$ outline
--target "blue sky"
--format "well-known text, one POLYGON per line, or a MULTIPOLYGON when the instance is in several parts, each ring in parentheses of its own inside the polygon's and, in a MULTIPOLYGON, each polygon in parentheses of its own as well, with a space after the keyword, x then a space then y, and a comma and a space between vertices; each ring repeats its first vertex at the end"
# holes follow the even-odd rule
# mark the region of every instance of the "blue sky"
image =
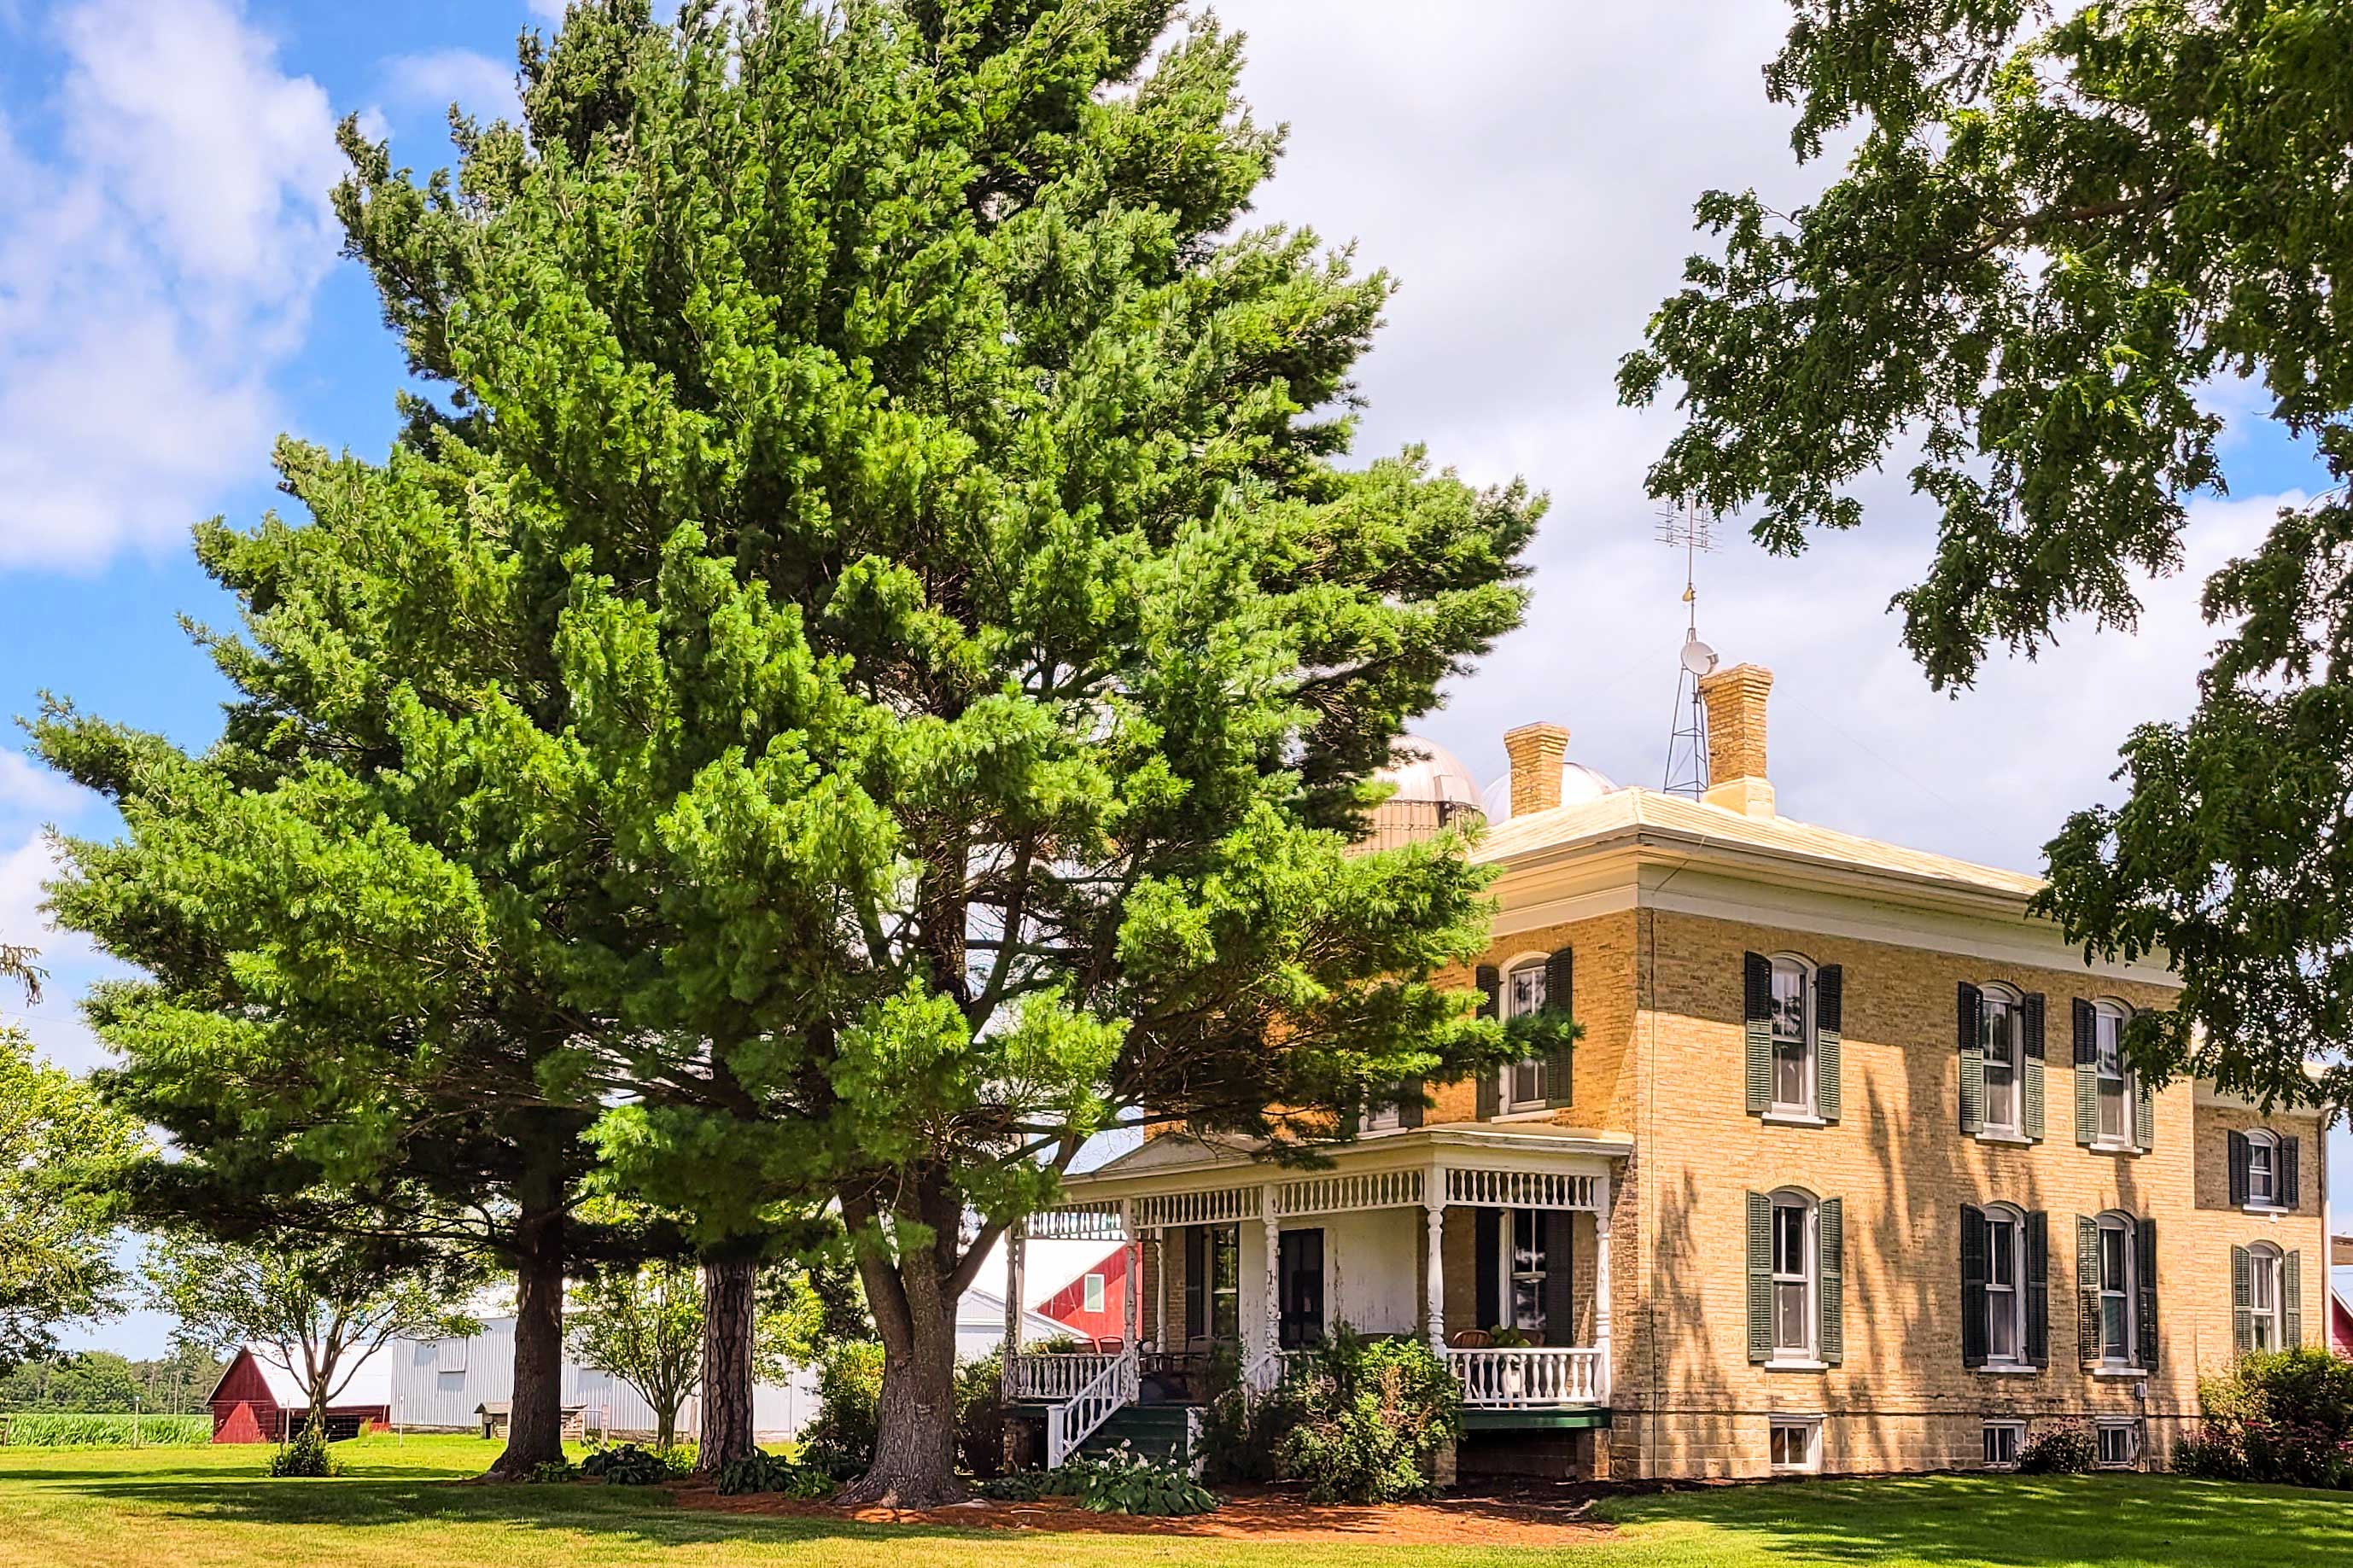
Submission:
MULTIPOLYGON (((373 454, 389 440, 403 367, 359 268, 340 259, 324 192, 339 172, 331 127, 353 113, 419 169, 444 163, 447 103, 493 115, 511 104, 514 36, 561 9, 556 0, 332 5, 251 0, 0 0, 0 706, 26 714, 47 691, 195 745, 215 734, 223 687, 178 627, 178 616, 229 623, 234 610, 193 565, 187 528, 213 513, 249 521, 274 504, 268 452, 278 432, 373 454)), ((1261 119, 1291 122, 1289 157, 1259 205, 1263 217, 1308 225, 1396 271, 1404 285, 1365 375, 1364 454, 1418 440, 1478 481, 1524 475, 1553 496, 1530 618, 1426 726, 1485 779, 1502 771, 1502 731, 1535 718, 1568 723, 1574 755, 1630 784, 1659 782, 1681 632, 1681 560, 1655 546, 1640 473, 1667 436, 1666 416, 1616 409, 1609 378, 1690 247, 1687 204, 1703 187, 1748 185, 1799 202, 1826 176, 1789 163, 1785 112, 1765 103, 1757 77, 1788 16, 1776 0, 1594 8, 1495 0, 1461 11, 1401 0, 1224 0, 1219 14, 1251 35, 1247 88, 1261 119)), ((1728 656, 1776 668, 1773 773, 1786 814, 1986 861, 2031 868, 2066 809, 2108 794, 2116 747, 2133 721, 2186 711, 2209 633, 2194 611, 2203 571, 2252 543, 2275 508, 2324 483, 2316 466, 2232 387, 2212 394, 2231 419, 2230 497, 2200 503, 2184 574, 2150 585, 2137 636, 2074 631, 2038 663, 2000 662, 1965 697, 1934 696, 1901 653, 1884 604, 1919 563, 1929 520, 1894 477, 1869 492, 1870 524, 1795 563, 1770 561, 1736 535, 1702 564, 1702 631, 1728 656)), ((79 1068, 97 1058, 72 1000, 103 963, 68 937, 36 930, 44 825, 102 833, 104 811, 27 764, 0 736, 0 932, 48 946, 57 984, 26 1022, 52 1058, 79 1068)), ((161 1324, 144 1317, 85 1337, 143 1352, 160 1342, 161 1324)), ((2353 1157, 2337 1158, 2336 1204, 2353 1214, 2353 1157)))

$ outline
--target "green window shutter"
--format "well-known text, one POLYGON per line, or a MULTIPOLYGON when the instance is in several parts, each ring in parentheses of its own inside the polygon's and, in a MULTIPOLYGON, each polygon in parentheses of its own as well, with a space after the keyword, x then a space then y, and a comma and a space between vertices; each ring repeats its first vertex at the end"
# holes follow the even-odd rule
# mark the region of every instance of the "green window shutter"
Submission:
POLYGON ((1818 1213, 1818 1275, 1819 1316, 1818 1358, 1831 1366, 1843 1363, 1843 1271, 1842 1199, 1827 1199, 1820 1202, 1818 1213))
MULTIPOLYGON (((1565 947, 1553 952, 1546 962, 1546 1006, 1565 1017, 1573 1017, 1573 950, 1565 947)), ((1565 1038, 1548 1053, 1546 1073, 1549 1107, 1567 1107, 1573 1103, 1573 1042, 1565 1038)))
POLYGON ((2300 1208, 2299 1140, 2294 1137, 2280 1137, 2275 1152, 2275 1187, 2278 1204, 2292 1209, 2300 1208))
POLYGON ((2226 1132, 2226 1157, 2229 1203, 2235 1207, 2249 1203, 2251 1189, 2251 1146, 2249 1139, 2241 1131, 2232 1130, 2226 1132))
POLYGON ((1957 1037, 1959 1058, 1959 1126, 1964 1134, 1977 1134, 1983 1131, 1983 1058, 1981 1045, 1982 993, 1978 987, 1966 981, 1957 985, 1957 1037))
POLYGON ((2158 1331, 2156 1225, 2154 1217, 2139 1219, 2135 1227, 2136 1267, 2135 1275, 2138 1366, 2154 1373, 2158 1363, 2158 1331))
POLYGON ((2281 1286, 2282 1335, 2284 1349, 2297 1349, 2303 1345, 2303 1321, 2301 1287, 2301 1249, 2286 1251, 2283 1257, 2281 1286))
POLYGON ((2235 1354, 2243 1356, 2251 1352, 2253 1347, 2252 1297, 2253 1256, 2247 1247, 2233 1246, 2230 1250, 2233 1310, 2233 1340, 2235 1354))
POLYGON ((1184 1227, 1184 1245, 1185 1272, 1183 1292, 1186 1334, 1188 1342, 1202 1339, 1207 1331, 1205 1318, 1206 1292, 1206 1235, 1203 1227, 1197 1225, 1184 1227))
POLYGON ((1563 1209, 1541 1213, 1538 1223, 1544 1226, 1546 1275, 1543 1289, 1546 1319, 1545 1343, 1554 1346, 1577 1345, 1574 1293, 1574 1213, 1563 1209))
POLYGON ((1416 1078, 1402 1080, 1398 1089, 1398 1104, 1400 1126, 1406 1128, 1419 1128, 1423 1125, 1426 1107, 1423 1102, 1426 1093, 1424 1079, 1416 1078))
POLYGON ((1766 957, 1752 952, 1744 954, 1745 1085, 1747 1113, 1762 1116, 1771 1104, 1771 963, 1766 957))
POLYGON ((2085 1368, 2096 1366, 2101 1359, 2101 1342, 2099 1274, 2099 1238, 2097 1222, 2092 1218, 2079 1215, 2077 1229, 2078 1243, 2079 1360, 2085 1368))
POLYGON ((1984 1365, 1988 1358, 1987 1290, 1988 1268, 1988 1229, 1984 1213, 1973 1205, 1960 1205, 1959 1249, 1962 1318, 1960 1342, 1963 1366, 1974 1369, 1984 1365))
MULTIPOLYGON (((1501 979, 1499 970, 1493 965, 1479 965, 1476 971, 1476 984, 1482 996, 1478 1016, 1484 1018, 1500 1018, 1501 979)), ((1491 1120, 1498 1113, 1500 1102, 1500 1085, 1495 1071, 1490 1070, 1482 1073, 1478 1080, 1475 1115, 1482 1121, 1491 1120)))
POLYGON ((1771 1359, 1773 1345, 1771 1250, 1772 1203, 1767 1194, 1749 1191, 1746 1195, 1747 1350, 1751 1363, 1764 1363, 1771 1359))
POLYGON ((2025 1360, 2036 1368, 2046 1368, 2049 1363, 2048 1242, 2046 1216, 2041 1210, 2026 1215, 2024 1244, 2026 1258, 2025 1360))
POLYGON ((2155 1118, 2153 1092, 2137 1072, 2133 1077, 2135 1129, 2135 1146, 2141 1151, 2152 1150, 2155 1118))
POLYGON ((1488 1206, 1473 1209, 1474 1266, 1474 1307, 1475 1327, 1492 1330, 1501 1326, 1504 1313, 1501 1269, 1502 1227, 1504 1211, 1488 1206))
POLYGON ((2078 997, 2073 1002, 2074 1045, 2075 1131, 2077 1143, 2088 1147, 2095 1142, 2097 1130, 2097 1098, 2096 1053, 2094 1010, 2089 1003, 2078 997))
POLYGON ((2021 1067, 2022 1134, 2031 1140, 2041 1142, 2045 1133, 2045 998, 2042 993, 2028 993, 2023 1000, 2025 1057, 2021 1067))
POLYGON ((1842 1038, 1842 967, 1836 964, 1820 965, 1815 975, 1816 1043, 1816 1114, 1825 1121, 1837 1122, 1841 1112, 1841 1049, 1842 1038))

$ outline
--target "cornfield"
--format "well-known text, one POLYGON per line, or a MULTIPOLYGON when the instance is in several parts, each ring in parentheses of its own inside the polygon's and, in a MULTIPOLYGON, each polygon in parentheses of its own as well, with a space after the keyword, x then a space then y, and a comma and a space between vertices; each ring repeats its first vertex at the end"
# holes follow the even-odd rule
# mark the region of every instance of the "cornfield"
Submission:
POLYGON ((190 1415, 41 1413, 0 1414, 0 1442, 14 1447, 185 1447, 209 1443, 212 1434, 212 1417, 207 1414, 190 1415))

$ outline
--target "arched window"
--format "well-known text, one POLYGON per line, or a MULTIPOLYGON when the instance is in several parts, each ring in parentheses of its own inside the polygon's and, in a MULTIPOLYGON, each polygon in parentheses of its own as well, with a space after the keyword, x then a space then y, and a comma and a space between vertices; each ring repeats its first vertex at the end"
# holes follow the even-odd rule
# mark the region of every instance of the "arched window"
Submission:
POLYGON ((2270 1242, 2259 1242, 2246 1248, 2248 1267, 2246 1302, 2249 1349, 2259 1352, 2277 1351, 2285 1347, 2286 1340, 2283 1331, 2284 1295, 2283 1281, 2283 1252, 2270 1242))
MULTIPOLYGON (((1541 1013, 1548 1004, 1548 955, 1540 953, 1516 958, 1505 971, 1502 997, 1503 1014, 1505 1020, 1541 1013)), ((1547 1104, 1551 1092, 1548 1061, 1541 1056, 1518 1062, 1504 1069, 1498 1107, 1504 1113, 1537 1109, 1547 1104)))
POLYGON ((1771 1110, 1783 1114, 1810 1115, 1816 1112, 1816 1037, 1814 966, 1800 955, 1783 953, 1771 958, 1771 1110))
POLYGON ((2268 1207, 2278 1204, 2281 1188, 2278 1137, 2267 1130, 2256 1129, 2246 1132, 2246 1204, 2268 1207))
POLYGON ((2119 1039, 2131 1011, 2123 1004, 2110 999, 2094 1002, 2094 1062, 2096 1100, 2095 1142, 2107 1146, 2126 1147, 2134 1142, 2134 1084, 2121 1055, 2119 1039))
POLYGON ((2022 994, 2004 984, 1989 984, 1980 990, 1978 1039, 1982 1062, 1984 1131, 2020 1137, 2023 1130, 2021 1082, 2024 1069, 2024 1010, 2022 994))
POLYGON ((1810 1361, 1816 1359, 1819 1280, 1818 1212, 1814 1197, 1801 1190, 1787 1188, 1771 1193, 1771 1266, 1773 1356, 1776 1361, 1810 1361))
POLYGON ((1985 1299, 1987 1363, 1993 1365, 2018 1365, 2026 1363, 2026 1293, 2025 1220, 2022 1212, 2008 1205, 1996 1204, 1983 1210, 1987 1238, 1985 1299))
POLYGON ((2136 1255, 2136 1225, 2131 1215, 2113 1211, 2097 1216, 2095 1290, 2101 1362, 2113 1366, 2131 1366, 2137 1358, 2136 1255))

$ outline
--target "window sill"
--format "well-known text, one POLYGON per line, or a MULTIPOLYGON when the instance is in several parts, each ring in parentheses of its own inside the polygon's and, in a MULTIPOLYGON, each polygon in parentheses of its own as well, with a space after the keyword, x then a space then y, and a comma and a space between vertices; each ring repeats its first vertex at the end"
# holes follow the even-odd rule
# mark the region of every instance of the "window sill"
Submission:
POLYGON ((2126 1366, 2101 1366, 2093 1369, 2091 1375, 2096 1379, 2126 1380, 2142 1380, 2148 1376, 2147 1371, 2144 1368, 2126 1366))
POLYGON ((1781 1110, 1768 1110, 1761 1113, 1761 1120, 1767 1124, 1824 1128, 1831 1124, 1827 1120, 1810 1113, 1781 1110))
POLYGON ((2026 1363, 1988 1363, 1971 1370, 1980 1375, 1998 1376, 2039 1376, 2044 1369, 2026 1363))
POLYGON ((1769 1372, 1822 1372, 1829 1370, 1829 1363, 1817 1360, 1803 1360, 1776 1359, 1762 1363, 1763 1370, 1769 1372))
POLYGON ((1555 1108, 1547 1105, 1499 1111, 1488 1120, 1493 1122, 1529 1121, 1548 1119, 1555 1115, 1555 1108))
POLYGON ((1984 1131, 1972 1135, 1978 1142, 2024 1147, 2031 1146, 2037 1140, 2017 1133, 2002 1131, 1984 1131))
POLYGON ((2095 1142, 2086 1146, 2090 1152, 2098 1154, 2137 1157, 2148 1152, 2136 1144, 2095 1142))
POLYGON ((2298 1210, 2279 1205, 2249 1203, 2241 1206, 2243 1212, 2251 1215, 2274 1217, 2295 1215, 2298 1210))

